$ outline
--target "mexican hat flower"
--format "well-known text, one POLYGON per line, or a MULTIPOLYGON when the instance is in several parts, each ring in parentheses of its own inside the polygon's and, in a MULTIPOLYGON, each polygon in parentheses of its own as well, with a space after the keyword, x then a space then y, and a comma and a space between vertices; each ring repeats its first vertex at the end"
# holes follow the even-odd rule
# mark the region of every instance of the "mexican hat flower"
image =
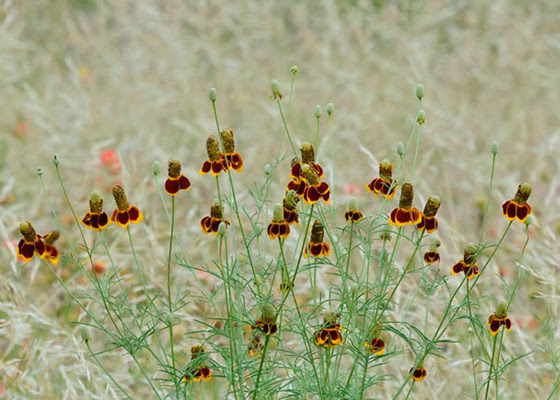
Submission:
POLYGON ((468 279, 472 279, 476 275, 480 274, 478 265, 475 263, 477 250, 476 245, 468 245, 464 251, 464 258, 460 261, 455 264, 451 269, 451 274, 455 275, 461 272, 463 272, 468 279))
POLYGON ((198 382, 204 379, 206 381, 211 381, 212 373, 209 367, 204 364, 206 358, 205 354, 205 347, 198 345, 191 348, 191 364, 186 370, 184 375, 182 379, 185 382, 198 382))
POLYGON ((211 234, 217 235, 219 226, 222 221, 227 225, 230 225, 230 221, 223 219, 223 209, 220 204, 218 200, 216 199, 210 209, 210 216, 206 216, 201 220, 200 225, 202 231, 206 234, 211 234))
POLYGON ((220 151, 220 146, 216 136, 210 135, 207 140, 206 145, 207 152, 208 156, 208 160, 204 161, 199 171, 201 175, 211 172, 213 176, 217 176, 222 171, 227 171, 227 169, 223 155, 220 151))
POLYGON ((244 167, 243 163, 243 159, 239 153, 235 151, 234 135, 232 130, 225 130, 220 133, 222 139, 222 143, 224 147, 224 159, 228 161, 223 164, 227 166, 227 168, 235 170, 237 172, 242 172, 244 167))
POLYGON ((345 213, 345 218, 346 222, 353 223, 354 223, 358 222, 364 218, 363 214, 359 211, 358 210, 358 202, 356 198, 352 198, 350 202, 349 203, 348 209, 345 213))
POLYGON ((19 227, 21 233, 23 237, 18 243, 17 248, 17 256, 21 258, 24 262, 28 262, 32 259, 34 255, 38 255, 39 257, 44 258, 45 256, 45 245, 41 238, 41 236, 37 234, 30 221, 26 221, 21 223, 19 227))
POLYGON ((181 164, 178 160, 174 159, 170 159, 168 163, 168 178, 165 183, 165 189, 168 194, 174 196, 181 190, 189 191, 191 184, 188 178, 181 174, 181 164))
POLYGON ((425 262, 427 265, 435 263, 440 261, 440 256, 438 250, 438 248, 441 244, 439 240, 435 239, 433 239, 430 244, 429 250, 425 253, 424 254, 423 258, 425 262))
POLYGON ((314 333, 314 343, 319 346, 327 348, 333 348, 338 345, 343 343, 343 338, 341 332, 342 328, 341 324, 337 322, 339 315, 332 312, 327 312, 324 317, 324 321, 320 329, 314 333))
POLYGON ((304 201, 309 204, 313 204, 317 202, 321 199, 327 204, 329 203, 330 193, 330 188, 327 182, 321 182, 317 173, 315 169, 308 165, 304 164, 301 169, 302 174, 307 185, 304 190, 303 197, 304 201))
POLYGON ((277 333, 276 312, 275 308, 272 304, 268 303, 264 303, 261 307, 261 317, 255 321, 255 323, 250 327, 251 331, 258 329, 266 336, 277 333))
POLYGON ((309 254, 313 257, 327 257, 330 253, 330 247, 327 243, 323 241, 324 235, 324 228, 322 224, 319 220, 315 220, 313 225, 309 244, 306 247, 304 251, 304 257, 307 258, 309 254))
POLYGON ((107 213, 103 209, 103 200, 100 195, 97 191, 93 191, 89 201, 90 211, 86 213, 84 217, 81 221, 88 229, 92 229, 96 231, 101 231, 111 222, 108 217, 107 213))
POLYGON ((413 187, 411 183, 406 183, 402 185, 399 206, 392 211, 389 218, 389 224, 398 226, 399 227, 409 224, 415 225, 421 221, 421 212, 412 206, 413 198, 413 187))
POLYGON ((519 222, 524 223, 529 215, 533 212, 531 206, 527 202, 527 201, 531 194, 532 190, 532 186, 528 183, 523 183, 518 186, 516 194, 513 199, 506 201, 502 206, 502 212, 505 217, 510 221, 517 219, 519 222))
POLYGON ((436 215, 441 203, 439 196, 431 196, 427 201, 423 212, 421 216, 421 221, 416 225, 419 231, 425 230, 426 233, 430 234, 437 230, 438 226, 438 221, 436 215))
POLYGON ((113 196, 117 205, 117 209, 113 213, 110 220, 114 223, 122 227, 122 228, 126 228, 131 223, 137 224, 143 220, 143 216, 140 210, 135 206, 129 205, 127 197, 123 187, 120 185, 115 185, 113 188, 113 196))
POLYGON ((284 210, 282 205, 278 204, 274 208, 272 221, 268 224, 267 232, 270 239, 282 238, 281 239, 288 237, 290 233, 290 226, 288 222, 284 218, 284 210))
POLYGON ((394 197, 397 186, 396 181, 392 179, 393 169, 393 165, 387 160, 383 160, 379 165, 379 177, 372 180, 366 187, 369 191, 373 193, 376 197, 380 194, 387 199, 391 199, 394 197))
POLYGON ((507 316, 507 303, 501 302, 498 306, 494 314, 490 315, 487 322, 491 335, 493 336, 497 334, 501 326, 505 326, 507 331, 510 332, 512 327, 512 322, 507 316))
POLYGON ((425 368, 421 365, 420 365, 413 370, 412 367, 409 371, 409 373, 413 373, 412 374, 410 378, 418 382, 423 380, 427 377, 427 372, 425 368))
POLYGON ((294 190, 288 190, 283 200, 283 206, 284 220, 289 224, 294 224, 300 225, 299 221, 299 217, 298 213, 297 204, 300 200, 297 194, 294 190))
POLYGON ((45 251, 44 258, 49 261, 54 265, 57 265, 59 261, 59 253, 58 249, 54 245, 55 241, 60 237, 59 231, 54 231, 42 236, 45 246, 45 251))

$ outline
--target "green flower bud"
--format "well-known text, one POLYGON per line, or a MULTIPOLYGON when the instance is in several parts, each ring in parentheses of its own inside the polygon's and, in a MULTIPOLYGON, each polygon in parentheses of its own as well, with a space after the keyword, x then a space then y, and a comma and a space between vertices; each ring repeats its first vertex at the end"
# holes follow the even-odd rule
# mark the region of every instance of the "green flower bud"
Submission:
POLYGON ((264 167, 264 170, 265 176, 270 176, 272 172, 272 168, 271 168, 270 164, 266 164, 264 167))
POLYGON ((293 75, 297 75, 299 72, 299 67, 297 65, 293 65, 290 69, 290 71, 293 75))
POLYGON ((314 114, 316 118, 320 118, 322 115, 322 109, 320 105, 316 105, 315 109, 314 114))
POLYGON ((225 236, 227 227, 226 223, 222 221, 218 226, 217 234, 220 236, 225 236))
POLYGON ((425 111, 421 109, 418 113, 417 122, 421 125, 425 123, 426 119, 426 115, 425 111))
POLYGON ((281 90, 280 84, 278 80, 277 79, 273 79, 271 82, 270 87, 271 87, 272 97, 276 100, 281 100, 283 97, 281 90))
POLYGON ((424 85, 420 83, 416 86, 416 96, 420 101, 424 96, 424 85))
POLYGON ((398 142, 397 147, 397 152, 400 157, 403 157, 405 153, 405 148, 403 143, 402 142, 398 142))
POLYGON ((277 204, 274 208, 273 213, 273 221, 276 222, 281 222, 284 220, 283 207, 281 204, 277 204))
POLYGON ((209 99, 211 102, 215 102, 217 99, 217 93, 216 89, 212 87, 212 88, 209 89, 209 99))
POLYGON ((161 166, 160 162, 156 160, 156 161, 153 162, 152 167, 152 171, 154 176, 159 176, 161 172, 161 166))
POLYGON ((85 325, 81 325, 80 330, 80 334, 83 340, 87 342, 92 339, 88 329, 85 325))
POLYGON ((334 112, 334 104, 332 103, 328 103, 326 107, 326 110, 329 116, 334 112))
POLYGON ((43 175, 43 171, 42 167, 38 167, 37 170, 37 174, 38 176, 42 176, 43 175))
POLYGON ((533 222, 533 215, 531 214, 532 215, 528 215, 526 219, 525 224, 527 227, 528 228, 533 222))
POLYGON ((57 153, 55 153, 53 157, 53 164, 56 166, 60 165, 59 164, 59 158, 57 153))
POLYGON ((493 141, 491 147, 491 151, 493 155, 495 155, 497 154, 499 150, 499 146, 497 141, 493 141))

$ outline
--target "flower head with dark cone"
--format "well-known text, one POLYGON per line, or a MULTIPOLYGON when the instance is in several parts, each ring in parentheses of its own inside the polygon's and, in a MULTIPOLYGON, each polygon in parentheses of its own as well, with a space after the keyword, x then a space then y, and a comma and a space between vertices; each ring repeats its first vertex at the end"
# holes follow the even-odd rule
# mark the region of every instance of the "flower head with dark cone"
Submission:
POLYGON ((386 345, 384 341, 380 337, 380 332, 381 328, 378 324, 373 331, 372 339, 364 342, 364 347, 369 350, 370 354, 374 354, 379 356, 383 354, 386 349, 386 345))
POLYGON ((288 222, 284 218, 284 210, 282 205, 279 204, 275 206, 273 213, 273 219, 268 226, 267 231, 268 235, 270 239, 285 238, 289 236, 290 232, 290 226, 288 222))
POLYGON ((204 364, 205 358, 205 348, 201 346, 193 346, 191 349, 191 364, 186 370, 184 375, 182 379, 185 382, 197 382, 203 379, 207 381, 211 380, 212 373, 209 367, 204 364))
POLYGON ((364 218, 363 214, 359 211, 358 210, 358 202, 356 198, 352 198, 349 204, 348 210, 345 213, 345 218, 346 222, 353 223, 354 223, 358 222, 364 218))
POLYGON ((307 142, 303 142, 300 149, 301 153, 301 163, 295 159, 295 163, 293 160, 291 170, 290 177, 296 180, 300 180, 304 178, 301 170, 302 166, 306 164, 314 168, 318 175, 319 179, 323 178, 324 172, 322 168, 315 160, 314 146, 312 144, 307 142))
POLYGON ((339 315, 332 312, 325 313, 323 325, 322 325, 320 330, 314 332, 314 343, 318 346, 329 348, 333 348, 338 345, 343 343, 343 338, 341 332, 342 328, 341 324, 337 323, 339 315))
POLYGON ((225 159, 223 155, 220 150, 220 146, 218 140, 215 135, 210 135, 207 140, 206 145, 207 152, 208 156, 208 160, 204 161, 199 171, 201 175, 211 172, 213 176, 217 176, 222 171, 227 171, 227 168, 225 164, 225 159))
POLYGON ((300 225, 297 207, 297 203, 301 200, 300 199, 297 194, 294 190, 288 190, 283 200, 283 208, 284 220, 289 224, 294 224, 300 225))
POLYGON ((455 275, 461 272, 463 272, 468 279, 472 279, 474 275, 479 275, 479 269, 477 264, 475 263, 476 259, 477 249, 477 245, 471 244, 465 248, 464 253, 464 258, 460 261, 455 264, 451 269, 451 274, 455 275))
POLYGON ((387 199, 391 199, 394 197, 397 186, 396 181, 392 179, 393 169, 393 165, 387 160, 383 160, 379 165, 379 177, 372 180, 366 187, 369 191, 373 193, 376 197, 380 194, 387 199))
POLYGON ((425 368, 421 365, 420 365, 415 369, 411 368, 408 372, 413 374, 409 378, 412 379, 418 382, 423 380, 427 377, 427 372, 425 368))
POLYGON ((243 160, 240 154, 235 151, 234 135, 232 130, 225 130, 220 133, 222 140, 225 152, 224 156, 227 161, 223 163, 230 169, 232 169, 238 172, 242 172, 244 167, 243 160))
POLYGON ((114 223, 122 227, 122 228, 126 228, 131 223, 137 224, 143 220, 143 216, 140 210, 135 206, 129 205, 126 194, 123 187, 120 185, 115 185, 113 188, 113 196, 117 205, 117 209, 113 213, 110 220, 114 223))
POLYGON ((324 172, 322 168, 315 160, 314 146, 307 142, 303 142, 300 149, 301 153, 301 162, 296 158, 292 158, 290 176, 292 179, 287 186, 287 190, 294 190, 299 196, 303 197, 309 182, 303 171, 304 166, 309 166, 319 180, 323 178, 324 172))
POLYGON ((261 318, 257 319, 254 324, 250 327, 251 331, 258 329, 266 336, 277 333, 276 314, 276 309, 272 304, 268 303, 264 303, 261 307, 261 318))
POLYGON ((184 176, 181 172, 181 164, 178 160, 174 159, 170 159, 168 163, 168 178, 165 183, 165 189, 168 194, 174 196, 181 190, 189 191, 191 184, 189 179, 184 176))
POLYGON ((304 201, 309 204, 313 204, 317 202, 322 198, 327 205, 329 203, 330 193, 330 188, 327 182, 321 182, 317 173, 315 169, 309 165, 305 164, 301 167, 301 171, 305 181, 307 184, 304 190, 303 197, 304 201))
POLYGON ((108 217, 107 213, 103 209, 103 200, 100 195, 97 191, 93 191, 89 200, 90 210, 84 217, 81 221, 88 229, 92 229, 96 231, 99 231, 103 229, 111 222, 108 217))
POLYGON ((324 227, 319 220, 315 220, 312 229, 310 241, 304 252, 304 257, 307 258, 309 254, 313 257, 327 257, 330 253, 330 246, 323 241, 324 235, 324 227))
POLYGON ((44 242, 41 240, 41 236, 37 234, 30 221, 26 221, 21 223, 19 227, 21 233, 23 237, 18 243, 17 248, 17 256, 21 258, 23 261, 28 262, 32 259, 35 254, 44 259, 46 250, 44 242))
POLYGON ((420 211, 412 206, 413 198, 413 187, 411 183, 406 183, 402 185, 399 207, 394 209, 390 214, 389 223, 391 225, 395 225, 399 227, 409 224, 414 225, 420 223, 422 215, 420 211))
POLYGON ((55 241, 60 237, 60 231, 53 231, 41 237, 44 239, 45 251, 44 258, 51 262, 53 265, 57 265, 59 261, 59 253, 58 249, 54 245, 55 241))
POLYGON ((421 216, 421 221, 416 225, 419 231, 425 230, 426 233, 430 234, 437 230, 438 226, 438 221, 436 217, 437 212, 441 204, 440 198, 437 196, 431 196, 427 201, 423 212, 421 216))
POLYGON ((440 261, 440 256, 438 252, 438 248, 441 244, 439 240, 434 238, 433 238, 430 244, 429 250, 425 253, 423 257, 425 262, 427 265, 435 263, 440 261))
POLYGON ((489 327, 491 335, 493 336, 497 334, 501 326, 505 326, 507 331, 510 332, 512 327, 512 322, 507 316, 507 304, 503 302, 500 302, 494 314, 490 315, 488 319, 487 324, 489 327))
POLYGON ((218 200, 216 199, 211 207, 210 212, 210 216, 206 216, 201 220, 200 225, 201 228, 204 233, 207 234, 213 233, 214 235, 218 235, 218 229, 222 221, 227 225, 230 225, 230 221, 223 219, 223 210, 218 200))
POLYGON ((502 212, 504 216, 506 216, 507 220, 511 221, 515 219, 522 223, 526 222, 527 217, 532 214, 532 210, 531 206, 527 202, 527 201, 531 194, 532 190, 532 186, 528 183, 523 183, 518 186, 516 194, 513 199, 505 202, 502 206, 502 212))
POLYGON ((263 338, 261 334, 256 332, 253 336, 251 341, 248 347, 248 352, 250 357, 261 356, 264 349, 264 344, 262 340, 263 338))

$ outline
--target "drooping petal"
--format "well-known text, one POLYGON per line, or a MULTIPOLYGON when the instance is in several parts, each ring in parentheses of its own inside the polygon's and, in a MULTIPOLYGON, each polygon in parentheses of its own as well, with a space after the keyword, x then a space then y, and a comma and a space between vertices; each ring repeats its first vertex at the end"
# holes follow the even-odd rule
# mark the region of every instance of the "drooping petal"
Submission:
POLYGON ((202 175, 206 174, 211 171, 212 165, 212 163, 208 160, 206 160, 202 165, 199 171, 199 174, 202 175))
POLYGON ((171 195, 175 195, 179 192, 180 188, 180 185, 178 179, 174 178, 168 178, 165 183, 164 187, 166 192, 171 195))
POLYGON ((460 261, 451 267, 451 274, 454 275, 455 275, 463 271, 464 265, 465 267, 464 261, 460 261))
POLYGON ((178 179, 179 186, 181 190, 189 190, 191 185, 191 183, 189 179, 183 175, 180 175, 178 179))
POLYGON ((138 223, 142 221, 143 220, 143 216, 140 210, 135 206, 129 206, 127 212, 131 223, 138 223))

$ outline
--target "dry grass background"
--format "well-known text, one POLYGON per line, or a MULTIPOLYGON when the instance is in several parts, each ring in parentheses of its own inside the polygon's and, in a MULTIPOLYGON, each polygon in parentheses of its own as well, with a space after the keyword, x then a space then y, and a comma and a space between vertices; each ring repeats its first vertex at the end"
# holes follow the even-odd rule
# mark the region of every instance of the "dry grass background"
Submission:
MULTIPOLYGON (((234 2, 212 1, 5 1, 0 2, 0 123, 1 135, 0 238, 3 243, 19 238, 18 222, 30 219, 41 232, 55 227, 35 173, 37 166, 45 167, 45 178, 63 219, 70 217, 50 168, 53 153, 58 152, 71 199, 82 213, 101 173, 97 166, 101 149, 116 149, 123 164, 122 179, 132 201, 144 211, 147 222, 136 229, 141 255, 151 280, 162 283, 168 225, 151 180, 151 162, 178 156, 194 187, 179 203, 178 227, 194 262, 205 262, 207 240, 200 232, 197 221, 206 214, 214 191, 213 181, 195 174, 205 156, 204 140, 215 128, 207 95, 209 87, 217 87, 220 121, 236 132, 237 147, 246 160, 245 172, 235 180, 247 184, 262 182, 263 165, 272 163, 282 126, 275 104, 269 100, 269 81, 277 77, 288 92, 291 64, 301 68, 289 114, 290 125, 297 141, 314 139, 314 105, 335 103, 336 190, 340 207, 346 204, 345 183, 364 185, 377 173, 377 162, 386 157, 396 161, 396 142, 406 140, 417 107, 413 89, 418 81, 425 84, 427 121, 421 142, 417 189, 419 205, 434 192, 442 197, 441 221, 442 271, 460 258, 465 243, 478 239, 479 211, 475 201, 488 190, 491 140, 501 143, 487 237, 495 240, 506 225, 498 206, 513 195, 520 181, 533 183, 532 205, 536 216, 525 264, 532 271, 518 293, 510 314, 516 326, 505 338, 507 354, 532 353, 505 372, 504 398, 546 398, 552 391, 554 372, 549 359, 539 346, 560 345, 556 330, 549 339, 540 318, 558 318, 559 244, 559 161, 560 3, 553 1, 330 1, 234 2)), ((0 380, 8 398, 117 398, 104 375, 84 355, 78 329, 67 321, 76 312, 60 310, 62 291, 39 264, 21 265, 16 262, 13 247, 1 247, 0 380)), ((446 360, 428 359, 429 378, 415 387, 415 398, 472 398, 468 349, 453 345, 446 360)), ((477 292, 481 319, 492 313, 497 299, 503 298, 498 273, 511 283, 517 267, 514 263, 524 238, 521 226, 514 227, 497 259, 490 266, 477 292)), ((385 368, 399 377, 385 382, 376 397, 389 399, 409 367, 390 364, 385 368)), ((135 370, 124 357, 114 360, 114 373, 134 390, 135 370)), ((282 197, 288 166, 276 175, 270 198, 282 197)), ((359 197, 363 210, 371 210, 375 200, 365 191, 359 197)), ((318 159, 324 166, 329 164, 325 129, 325 142, 318 159)), ((448 335, 454 340, 466 334, 460 322, 448 335)), ((175 282, 187 283, 187 272, 176 271, 175 282)), ((240 202, 251 208, 251 200, 242 189, 240 202)), ((114 238, 114 247, 127 240, 123 235, 114 238)), ((186 326, 196 316, 183 314, 186 326)), ((185 354, 192 343, 178 344, 185 354)), ((436 320, 442 308, 432 308, 436 320)))

